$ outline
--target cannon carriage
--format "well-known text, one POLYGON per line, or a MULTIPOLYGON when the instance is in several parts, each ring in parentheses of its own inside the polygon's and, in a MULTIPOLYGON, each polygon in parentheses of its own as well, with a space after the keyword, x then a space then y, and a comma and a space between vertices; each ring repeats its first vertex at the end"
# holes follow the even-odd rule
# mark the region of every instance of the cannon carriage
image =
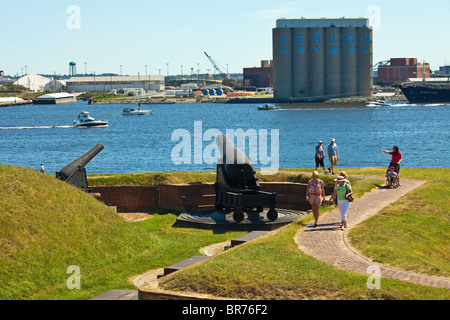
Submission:
POLYGON ((255 212, 259 213, 263 212, 265 206, 270 207, 266 217, 271 221, 275 221, 278 217, 276 209, 276 193, 262 191, 253 165, 250 160, 242 151, 235 147, 231 140, 225 135, 221 135, 217 137, 216 142, 222 157, 218 159, 217 166, 217 171, 215 187, 216 194, 215 207, 219 211, 225 210, 226 213, 233 212, 233 219, 237 222, 241 222, 244 218, 244 213, 255 212))

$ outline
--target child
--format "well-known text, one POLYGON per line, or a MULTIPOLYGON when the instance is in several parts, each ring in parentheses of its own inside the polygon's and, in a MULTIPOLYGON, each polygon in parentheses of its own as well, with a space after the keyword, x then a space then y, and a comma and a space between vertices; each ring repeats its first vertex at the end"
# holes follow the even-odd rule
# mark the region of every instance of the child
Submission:
POLYGON ((391 166, 393 167, 390 167, 388 172, 386 174, 387 180, 389 184, 389 187, 393 186, 398 179, 398 175, 395 171, 395 167, 391 166))

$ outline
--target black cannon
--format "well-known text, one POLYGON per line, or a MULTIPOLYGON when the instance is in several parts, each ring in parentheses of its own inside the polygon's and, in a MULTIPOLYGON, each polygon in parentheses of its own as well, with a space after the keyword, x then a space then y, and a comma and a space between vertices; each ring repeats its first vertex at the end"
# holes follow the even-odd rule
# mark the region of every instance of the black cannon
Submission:
POLYGON ((218 159, 217 166, 217 173, 215 187, 216 195, 215 208, 219 211, 225 210, 228 213, 234 211, 233 218, 236 222, 241 222, 244 218, 244 212, 249 212, 255 209, 258 214, 263 211, 264 206, 268 206, 269 210, 266 217, 271 221, 278 219, 278 214, 275 209, 276 203, 276 192, 262 192, 253 166, 250 160, 242 151, 235 147, 232 141, 225 135, 221 135, 217 137, 216 142, 222 157, 218 159))
POLYGON ((96 145, 96 146, 79 158, 75 160, 66 166, 60 171, 56 173, 56 178, 60 180, 64 181, 76 187, 86 191, 88 190, 88 185, 85 167, 99 152, 103 150, 104 147, 101 143, 96 145))

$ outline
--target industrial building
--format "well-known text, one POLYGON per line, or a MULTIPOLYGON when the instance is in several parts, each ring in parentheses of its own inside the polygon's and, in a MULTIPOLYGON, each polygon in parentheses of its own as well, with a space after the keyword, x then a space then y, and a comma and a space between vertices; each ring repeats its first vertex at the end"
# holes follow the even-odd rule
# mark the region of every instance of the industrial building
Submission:
POLYGON ((66 82, 62 80, 58 80, 51 78, 44 77, 40 75, 34 74, 29 74, 20 78, 13 83, 16 85, 21 85, 25 87, 29 90, 35 92, 42 92, 47 91, 52 92, 61 91, 66 84, 66 82))
POLYGON ((261 67, 245 68, 243 69, 244 81, 244 86, 267 87, 271 87, 273 79, 273 60, 267 61, 269 60, 261 60, 261 67))
POLYGON ((369 19, 364 18, 352 19, 303 19, 280 19, 276 21, 276 26, 273 30, 274 88, 274 98, 281 100, 287 99, 291 101, 322 101, 332 98, 358 96, 370 96, 372 91, 373 76, 372 59, 372 51, 373 45, 372 30, 369 26, 369 19))
POLYGON ((417 58, 391 58, 389 64, 383 65, 378 66, 378 80, 384 80, 388 86, 399 81, 403 82, 410 78, 430 78, 430 67, 429 63, 421 64, 417 62, 417 58))
POLYGON ((441 76, 450 76, 450 65, 446 65, 448 66, 443 66, 439 67, 439 70, 437 70, 433 73, 436 75, 441 76))
POLYGON ((147 91, 161 91, 165 89, 165 81, 164 76, 156 75, 147 76, 100 76, 78 77, 73 77, 66 81, 70 92, 109 92, 113 90, 132 88, 141 88, 147 91))

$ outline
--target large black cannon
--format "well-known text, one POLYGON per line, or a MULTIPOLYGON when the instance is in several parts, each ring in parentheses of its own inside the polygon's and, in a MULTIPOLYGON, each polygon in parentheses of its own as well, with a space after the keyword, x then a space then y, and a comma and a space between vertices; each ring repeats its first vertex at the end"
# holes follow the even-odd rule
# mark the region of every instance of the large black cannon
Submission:
POLYGON ((217 137, 216 142, 222 157, 217 160, 217 173, 215 186, 216 196, 215 206, 218 211, 224 210, 228 213, 234 211, 233 218, 237 223, 244 219, 244 212, 249 212, 255 209, 258 213, 263 212, 264 206, 268 206, 269 210, 267 214, 267 218, 272 221, 277 220, 278 214, 275 209, 276 203, 276 192, 265 192, 261 190, 253 165, 248 157, 242 151, 235 147, 232 141, 225 135, 221 135, 217 137))
POLYGON ((96 146, 79 158, 75 160, 66 166, 60 171, 56 173, 56 178, 66 182, 74 186, 83 190, 88 190, 88 185, 85 167, 99 152, 103 150, 104 146, 100 143, 96 145, 96 146))

